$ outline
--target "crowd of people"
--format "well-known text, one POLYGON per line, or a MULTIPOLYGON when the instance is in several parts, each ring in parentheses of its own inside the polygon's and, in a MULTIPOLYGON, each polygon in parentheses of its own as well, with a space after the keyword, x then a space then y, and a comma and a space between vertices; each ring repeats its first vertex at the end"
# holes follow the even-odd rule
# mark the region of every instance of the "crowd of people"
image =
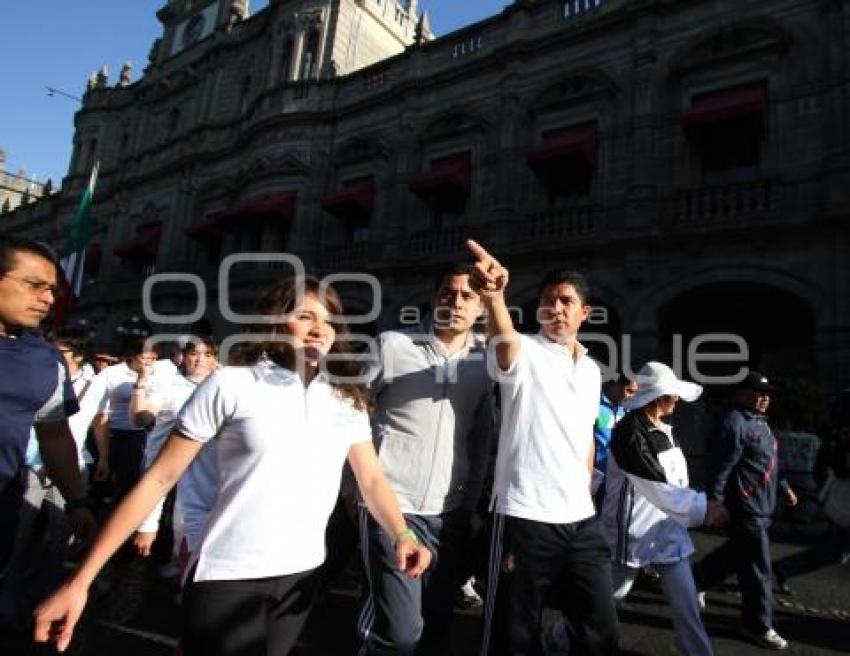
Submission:
MULTIPOLYGON (((418 327, 381 332, 370 352, 355 354, 342 303, 335 289, 307 276, 281 279, 257 299, 263 321, 220 363, 216 342, 207 334, 190 335, 166 358, 142 336, 125 340, 119 356, 90 352, 85 340, 61 332, 45 338, 39 330, 57 294, 58 265, 53 254, 38 242, 0 237, 0 406, 0 623, 21 626, 32 613, 34 638, 66 650, 99 573, 118 552, 149 556, 158 542, 171 544, 180 564, 181 652, 189 656, 290 654, 312 606, 359 546, 365 588, 352 654, 449 654, 454 605, 461 589, 484 596, 480 654, 616 654, 619 640, 618 608, 643 572, 657 576, 682 653, 700 655, 715 653, 701 616, 707 591, 734 571, 742 589, 742 633, 761 647, 780 650, 788 646, 773 624, 772 585, 839 559, 850 549, 847 526, 837 526, 830 541, 771 566, 768 531, 780 491, 788 504, 796 503, 795 493, 779 473, 776 439, 766 417, 774 385, 761 373, 751 372, 738 384, 714 441, 718 457, 714 481, 705 492, 690 487, 687 459, 670 422, 679 402, 694 403, 704 391, 660 362, 649 361, 633 375, 606 379, 577 336, 590 311, 588 283, 580 273, 565 269, 546 273, 539 286, 538 335, 517 333, 506 301, 509 271, 477 242, 467 242, 471 262, 447 267, 435 276, 429 318, 418 327), (728 527, 729 541, 694 565, 690 527, 728 527), (542 611, 547 604, 560 608, 564 619, 542 632, 542 611), (60 581, 69 543, 77 564, 69 579, 60 581), (44 549, 32 550, 37 530, 44 549)), ((832 485, 849 477, 847 412, 827 455, 832 485)))

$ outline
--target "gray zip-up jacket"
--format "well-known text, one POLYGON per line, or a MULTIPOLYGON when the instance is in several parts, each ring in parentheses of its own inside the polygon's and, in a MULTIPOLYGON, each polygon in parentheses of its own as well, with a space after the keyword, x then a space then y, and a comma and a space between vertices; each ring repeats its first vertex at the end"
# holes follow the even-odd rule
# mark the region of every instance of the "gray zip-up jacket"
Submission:
POLYGON ((487 372, 484 346, 476 343, 471 334, 466 348, 448 358, 440 341, 434 336, 428 323, 409 330, 384 332, 379 337, 379 360, 375 365, 372 389, 376 405, 373 421, 373 435, 383 469, 398 497, 402 512, 423 515, 435 515, 463 507, 472 510, 479 500, 490 460, 493 435, 493 383, 487 372))

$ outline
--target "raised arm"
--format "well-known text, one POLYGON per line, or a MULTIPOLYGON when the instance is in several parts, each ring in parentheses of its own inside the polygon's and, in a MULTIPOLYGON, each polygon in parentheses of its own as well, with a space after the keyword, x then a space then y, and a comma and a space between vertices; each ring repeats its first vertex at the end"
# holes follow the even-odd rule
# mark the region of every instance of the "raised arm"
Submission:
POLYGON ((466 243, 468 249, 476 260, 470 269, 470 286, 479 293, 487 311, 488 325, 488 338, 494 345, 499 368, 504 371, 510 368, 518 356, 520 345, 519 335, 515 329, 505 299, 504 293, 509 280, 509 272, 495 258, 476 242, 470 239, 466 243))

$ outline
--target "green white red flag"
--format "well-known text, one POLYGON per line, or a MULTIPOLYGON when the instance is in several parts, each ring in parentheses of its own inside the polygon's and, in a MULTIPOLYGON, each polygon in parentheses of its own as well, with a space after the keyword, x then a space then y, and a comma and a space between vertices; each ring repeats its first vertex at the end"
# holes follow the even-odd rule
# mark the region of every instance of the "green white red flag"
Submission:
POLYGON ((56 302, 54 325, 55 329, 61 328, 74 301, 80 296, 83 281, 86 252, 91 232, 91 210, 95 185, 97 180, 100 162, 96 162, 92 170, 88 186, 83 194, 71 223, 67 241, 61 259, 62 276, 59 282, 62 292, 56 302))

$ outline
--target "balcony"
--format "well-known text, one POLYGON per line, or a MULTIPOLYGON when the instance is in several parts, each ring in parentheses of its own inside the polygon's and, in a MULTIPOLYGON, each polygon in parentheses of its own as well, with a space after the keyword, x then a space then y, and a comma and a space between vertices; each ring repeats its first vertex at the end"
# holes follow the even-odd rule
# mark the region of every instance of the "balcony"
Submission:
POLYGON ((590 202, 582 202, 569 208, 533 213, 526 216, 525 222, 517 223, 514 227, 513 234, 515 243, 537 247, 558 247, 572 241, 594 235, 597 223, 597 206, 590 202))
POLYGON ((465 58, 466 56, 478 53, 482 50, 484 41, 482 34, 472 35, 459 42, 455 43, 451 51, 452 59, 458 59, 465 58))
POLYGON ((719 224, 726 225, 759 220, 776 211, 778 204, 778 186, 771 181, 756 181, 718 186, 708 186, 680 192, 674 202, 674 211, 675 221, 680 228, 707 227, 719 224))
POLYGON ((563 20, 569 20, 599 10, 603 4, 603 0, 563 0, 562 13, 563 20))
POLYGON ((320 104, 323 90, 330 89, 330 85, 323 85, 315 81, 295 81, 281 84, 264 92, 251 113, 251 121, 257 121, 283 114, 291 114, 306 111, 315 111, 320 104))
POLYGON ((363 268, 367 265, 370 258, 370 252, 374 250, 375 243, 370 249, 370 242, 366 241, 360 241, 347 244, 341 247, 331 248, 323 250, 319 257, 320 265, 322 269, 330 271, 339 271, 363 268))
POLYGON ((418 258, 433 258, 452 255, 462 255, 464 238, 470 230, 461 226, 452 227, 414 232, 406 236, 402 257, 409 262, 418 258))

